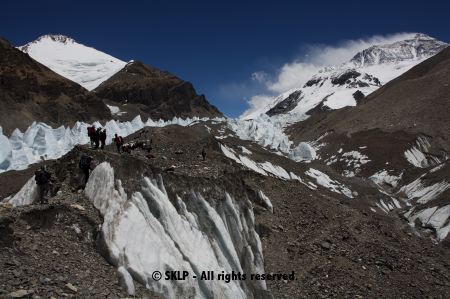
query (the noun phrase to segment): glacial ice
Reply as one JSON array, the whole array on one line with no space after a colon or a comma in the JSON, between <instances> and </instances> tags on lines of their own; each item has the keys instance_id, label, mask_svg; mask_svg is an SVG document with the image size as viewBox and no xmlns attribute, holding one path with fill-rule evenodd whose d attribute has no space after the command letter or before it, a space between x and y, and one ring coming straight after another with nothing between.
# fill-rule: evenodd
<instances>
[{"instance_id":1,"label":"glacial ice","mask_svg":"<svg viewBox=\"0 0 450 299\"><path fill-rule=\"evenodd\" d=\"M35 181L34 176L29 179L21 189L13 196L4 199L3 202L11 204L14 207L32 204L34 202L38 200L38 189Z\"/></svg>"},{"instance_id":2,"label":"glacial ice","mask_svg":"<svg viewBox=\"0 0 450 299\"><path fill-rule=\"evenodd\" d=\"M282 152L286 153L290 151L291 142L288 137L284 132L284 128L285 122L277 120L276 118L272 118L266 115L262 115L255 119L250 120L228 119L228 125L231 130L235 132L238 137L244 140L250 140L255 141L264 147L268 147L274 150L279 150Z\"/></svg>"},{"instance_id":3,"label":"glacial ice","mask_svg":"<svg viewBox=\"0 0 450 299\"><path fill-rule=\"evenodd\" d=\"M391 175L387 171L383 169L383 171L382 169L368 178L378 185L381 186L385 184L391 185L393 187L397 187L399 181L401 180L403 174L402 172L399 176Z\"/></svg>"},{"instance_id":4,"label":"glacial ice","mask_svg":"<svg viewBox=\"0 0 450 299\"><path fill-rule=\"evenodd\" d=\"M85 190L85 194L99 210L104 217L102 232L104 242L108 250L109 259L116 267L123 267L134 279L167 298L252 298L254 289L266 290L265 283L234 281L227 283L217 280L200 280L201 271L211 270L217 273L230 272L262 273L264 269L261 243L254 229L254 217L250 202L241 206L229 193L224 193L224 199L213 199L206 201L200 193L191 192L184 201L178 195L172 202L168 196L161 177L155 179L143 178L141 191L127 196L119 180L115 180L113 168L106 161L94 169ZM163 272L173 270L189 272L190 277L184 281L163 279L155 281L150 274L156 270ZM193 278L194 273L198 279Z\"/></svg>"},{"instance_id":5,"label":"glacial ice","mask_svg":"<svg viewBox=\"0 0 450 299\"><path fill-rule=\"evenodd\" d=\"M349 198L354 198L350 189L344 185L336 181L332 180L329 176L322 172L313 168L310 168L309 170L305 172L305 174L316 180L317 184L318 184L330 190L331 191L342 194L348 197Z\"/></svg>"},{"instance_id":6,"label":"glacial ice","mask_svg":"<svg viewBox=\"0 0 450 299\"><path fill-rule=\"evenodd\" d=\"M450 217L450 205L439 207L432 207L425 209L419 211L414 213L414 208L412 208L408 215L409 222L413 226L416 219L420 220L423 226L429 226L433 227L436 231L437 240L441 241L445 239L448 234L450 230L450 224L448 221Z\"/></svg>"},{"instance_id":7,"label":"glacial ice","mask_svg":"<svg viewBox=\"0 0 450 299\"><path fill-rule=\"evenodd\" d=\"M300 142L298 146L291 150L290 154L289 152L289 157L293 160L298 162L305 161L311 161L315 159L316 157L316 152L314 148L309 144L305 142Z\"/></svg>"},{"instance_id":8,"label":"glacial ice","mask_svg":"<svg viewBox=\"0 0 450 299\"><path fill-rule=\"evenodd\" d=\"M408 201L415 201L418 203L423 204L428 202L436 198L448 189L450 188L450 183L445 180L429 185L422 181L422 177L418 178L409 184L404 186L400 188L399 192L403 192L406 194Z\"/></svg>"},{"instance_id":9,"label":"glacial ice","mask_svg":"<svg viewBox=\"0 0 450 299\"><path fill-rule=\"evenodd\" d=\"M116 115L120 116L128 112L121 111L119 107L118 106L110 105L106 104L106 105L110 111L111 113L111 115Z\"/></svg>"},{"instance_id":10,"label":"glacial ice","mask_svg":"<svg viewBox=\"0 0 450 299\"><path fill-rule=\"evenodd\" d=\"M258 192L258 196L261 200L264 206L272 213L273 213L273 206L270 200L263 192L264 191L259 190Z\"/></svg>"},{"instance_id":11,"label":"glacial ice","mask_svg":"<svg viewBox=\"0 0 450 299\"><path fill-rule=\"evenodd\" d=\"M54 129L46 124L39 122L35 122L23 133L17 129L13 131L9 139L0 131L0 172L11 170L20 170L25 169L31 164L36 163L42 160L56 159L64 155L72 149L76 144L85 144L89 143L89 138L87 135L87 127L91 125L83 122L76 122L72 128L62 126ZM201 119L197 117L185 119L177 118L167 121L160 120L154 121L150 119L144 123L139 115L130 122L121 122L113 120L107 122L103 126L98 122L93 123L96 127L104 127L107 131L107 136L106 143L111 144L115 133L124 137L133 133L145 127L162 127L175 124L183 126L187 126L194 122L201 120L205 121L209 119L205 118ZM223 119L216 119L219 121Z\"/></svg>"},{"instance_id":12,"label":"glacial ice","mask_svg":"<svg viewBox=\"0 0 450 299\"><path fill-rule=\"evenodd\" d=\"M135 288L133 279L128 271L122 266L121 265L118 269L119 280L126 290L129 295L134 296L135 294Z\"/></svg>"},{"instance_id":13,"label":"glacial ice","mask_svg":"<svg viewBox=\"0 0 450 299\"><path fill-rule=\"evenodd\" d=\"M281 166L275 165L268 161L262 163L258 163L252 160L246 156L236 154L234 150L223 144L220 144L221 149L225 156L246 167L254 171L263 175L268 176L269 174L281 179L288 180L297 180L301 182L303 181L297 175L288 172L283 168Z\"/></svg>"},{"instance_id":14,"label":"glacial ice","mask_svg":"<svg viewBox=\"0 0 450 299\"><path fill-rule=\"evenodd\" d=\"M429 138L421 136L417 138L414 145L409 149L405 151L404 155L408 162L416 167L421 168L426 168L437 164L442 162L438 158L431 155L425 155L429 150L431 148L431 144Z\"/></svg>"}]
</instances>

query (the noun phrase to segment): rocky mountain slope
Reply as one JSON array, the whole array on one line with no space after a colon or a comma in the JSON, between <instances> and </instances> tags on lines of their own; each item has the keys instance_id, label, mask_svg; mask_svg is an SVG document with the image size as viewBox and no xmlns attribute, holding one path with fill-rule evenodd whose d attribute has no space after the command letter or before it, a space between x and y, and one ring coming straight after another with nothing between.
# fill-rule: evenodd
<instances>
[{"instance_id":1,"label":"rocky mountain slope","mask_svg":"<svg viewBox=\"0 0 450 299\"><path fill-rule=\"evenodd\" d=\"M435 56L421 63L368 96L361 104L355 107L313 114L309 119L291 126L287 131L294 143L316 141L317 154L319 159L335 170L346 176L369 179L375 183L383 194L387 194L391 199L371 203L374 209L380 209L388 213L399 213L408 219L412 225L417 224L434 232L443 241L450 230L450 204L448 200L450 185L449 171L450 142L448 113L450 109L449 95L450 91L450 48L446 48Z\"/></svg>"},{"instance_id":2,"label":"rocky mountain slope","mask_svg":"<svg viewBox=\"0 0 450 299\"><path fill-rule=\"evenodd\" d=\"M133 285L138 295L154 296L156 292L169 299L188 294L200 298L210 295L232 298L294 298L337 296L342 297L370 297L390 296L409 298L417 295L439 297L449 291L449 252L444 247L433 245L427 234L410 227L400 219L372 211L360 202L379 197L376 186L342 177L337 172L318 161L308 163L295 163L262 147L258 143L239 139L226 122L208 121L184 126L147 127L127 137L126 141L154 139L150 157L145 150L135 150L130 154L118 155L112 145L100 152L79 146L60 159L46 163L55 178L53 194L49 206L32 205L12 209L4 203L0 212L2 236L11 236L2 245L0 260L4 263L13 259L20 265L15 268L24 273L30 251L18 255L18 248L27 248L27 241L45 237L58 228L65 229L67 238L83 239L84 252L89 254L93 274L104 273L98 276L98 290L59 269L41 267L40 273L48 283L36 282L28 276L7 271L0 278L4 294L19 290L31 290L38 295L94 296L105 291L103 286L109 286L109 297L120 296ZM295 273L295 279L262 281L200 281L191 277L186 281L156 281L149 276L153 270L179 269L195 273L205 268L209 270L248 273ZM77 160L83 151L93 155L96 165L85 192L78 194ZM118 284L111 281L112 275L98 259L100 255L123 273L129 273L135 282ZM63 249L59 238L53 238L52 243L62 263L67 260L65 253L70 251L71 260L78 260L82 254L70 247ZM96 231L83 220L95 209L101 213L101 228ZM0 175L2 179L15 184L17 189L34 187L17 181L7 172ZM52 258L56 253L37 249L43 260ZM29 214L36 214L49 221L41 226ZM10 214L15 212L25 222L11 221ZM20 198L13 193L7 201L13 205ZM206 161L202 161L200 154L202 147L207 151ZM153 293L143 290L141 284L148 284ZM65 286L69 282L77 288L77 293ZM33 194L22 189L19 194ZM53 277L55 272L64 278Z\"/></svg>"},{"instance_id":3,"label":"rocky mountain slope","mask_svg":"<svg viewBox=\"0 0 450 299\"><path fill-rule=\"evenodd\" d=\"M126 63L112 56L92 48L79 43L71 38L63 35L44 35L31 42L19 47L19 49L37 61L43 64L58 74L67 78L79 84L88 90L92 90L125 66Z\"/></svg>"},{"instance_id":4,"label":"rocky mountain slope","mask_svg":"<svg viewBox=\"0 0 450 299\"><path fill-rule=\"evenodd\" d=\"M295 114L295 120L303 120L310 110L320 105L324 109L337 109L349 106L354 106L366 96L422 61L436 54L449 45L424 34L411 34L408 38L388 44L374 45L355 54L353 58L341 65L325 67L300 86L284 93L275 98L268 106L258 110L247 112L242 118L247 119L255 118L262 114L266 113L270 116L276 116L284 117Z\"/></svg>"},{"instance_id":5,"label":"rocky mountain slope","mask_svg":"<svg viewBox=\"0 0 450 299\"><path fill-rule=\"evenodd\" d=\"M128 114L123 116L130 116L140 114L144 117L149 117L153 119L171 119L176 116L185 118L194 116L207 117L216 117L222 115L217 108L211 105L203 95L198 95L193 87L191 83L184 81L169 73L154 68L137 61L132 61L121 70L94 90L94 93L100 97L110 100L122 110Z\"/></svg>"},{"instance_id":6,"label":"rocky mountain slope","mask_svg":"<svg viewBox=\"0 0 450 299\"><path fill-rule=\"evenodd\" d=\"M0 38L0 125L5 133L9 134L15 129L25 130L35 121L45 122L54 126L71 124L81 120L88 121L101 120L110 118L110 113L107 108L99 98L89 93L81 86L55 73L43 65L37 62L24 53L11 46L6 40Z\"/></svg>"}]
</instances>

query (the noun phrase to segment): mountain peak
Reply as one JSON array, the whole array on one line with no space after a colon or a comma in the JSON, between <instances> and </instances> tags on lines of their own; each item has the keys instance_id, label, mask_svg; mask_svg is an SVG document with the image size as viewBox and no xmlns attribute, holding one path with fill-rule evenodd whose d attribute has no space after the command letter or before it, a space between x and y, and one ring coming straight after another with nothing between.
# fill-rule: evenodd
<instances>
[{"instance_id":1,"label":"mountain peak","mask_svg":"<svg viewBox=\"0 0 450 299\"><path fill-rule=\"evenodd\" d=\"M50 42L54 42L67 45L68 44L73 44L77 43L75 40L67 36L59 34L47 34L39 37L35 40L26 44L26 45L18 47L19 49L20 50L26 53L28 53L30 48L34 45L40 43Z\"/></svg>"},{"instance_id":2,"label":"mountain peak","mask_svg":"<svg viewBox=\"0 0 450 299\"><path fill-rule=\"evenodd\" d=\"M402 40L399 40L391 43L374 45L359 52L349 61L351 63L358 67L387 63L397 63L405 61L421 60L424 58L430 57L436 54L448 46L448 44L422 33L414 33L409 35Z\"/></svg>"},{"instance_id":3,"label":"mountain peak","mask_svg":"<svg viewBox=\"0 0 450 299\"><path fill-rule=\"evenodd\" d=\"M46 35L41 36L35 41L40 41L42 40L49 39L53 41L62 43L66 44L67 43L73 43L77 42L73 39L67 36L59 34L48 34Z\"/></svg>"},{"instance_id":4,"label":"mountain peak","mask_svg":"<svg viewBox=\"0 0 450 299\"><path fill-rule=\"evenodd\" d=\"M89 90L96 88L99 84L106 80L125 66L126 63L114 57L90 47L84 45L67 36L58 34L48 34L40 37L34 41L17 48L24 52L37 61L43 64L55 72L81 85Z\"/></svg>"}]
</instances>

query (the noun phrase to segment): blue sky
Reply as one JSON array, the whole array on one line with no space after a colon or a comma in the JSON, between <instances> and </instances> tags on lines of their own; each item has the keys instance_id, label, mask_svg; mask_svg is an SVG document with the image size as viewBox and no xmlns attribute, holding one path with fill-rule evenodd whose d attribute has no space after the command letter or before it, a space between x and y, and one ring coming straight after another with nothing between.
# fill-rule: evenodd
<instances>
[{"instance_id":1,"label":"blue sky","mask_svg":"<svg viewBox=\"0 0 450 299\"><path fill-rule=\"evenodd\" d=\"M60 33L126 61L132 59L140 60L148 64L171 72L193 83L199 93L203 94L224 113L230 116L238 116L248 107L247 102L251 97L267 90L264 80L274 80L284 65L304 58L315 50L327 46L338 47L347 44L349 40L368 39L375 35L388 35L401 32L422 32L450 43L449 1L326 1L223 1L17 1L2 3L1 35L16 45L21 45L47 33Z\"/></svg>"}]
</instances>

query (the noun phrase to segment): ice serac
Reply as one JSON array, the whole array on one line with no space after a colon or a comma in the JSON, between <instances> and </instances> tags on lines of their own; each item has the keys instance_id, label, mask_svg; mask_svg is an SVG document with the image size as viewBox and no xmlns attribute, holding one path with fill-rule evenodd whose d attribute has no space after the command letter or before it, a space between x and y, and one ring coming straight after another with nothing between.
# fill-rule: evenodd
<instances>
[{"instance_id":1,"label":"ice serac","mask_svg":"<svg viewBox=\"0 0 450 299\"><path fill-rule=\"evenodd\" d=\"M25 169L31 164L44 160L60 158L74 148L75 145L89 143L89 139L87 135L87 127L92 124L81 122L76 122L72 128L62 126L55 129L48 125L40 122L35 122L23 133L17 129L13 131L9 139L0 132L0 172L11 170L20 170ZM112 120L107 122L103 125L98 122L92 123L97 127L104 127L107 131L107 136L106 143L110 144L115 134L125 137L145 127L161 127L176 124L182 126L186 126L201 119L197 117L186 119L177 118L167 121L160 120L154 121L150 119L144 122L139 115L129 122L123 122Z\"/></svg>"},{"instance_id":2,"label":"ice serac","mask_svg":"<svg viewBox=\"0 0 450 299\"><path fill-rule=\"evenodd\" d=\"M1 125L0 128L0 169L5 169L9 167L10 165L10 161L12 154L12 148L10 143L7 137L3 135L3 131Z\"/></svg>"},{"instance_id":3,"label":"ice serac","mask_svg":"<svg viewBox=\"0 0 450 299\"><path fill-rule=\"evenodd\" d=\"M45 35L23 46L19 47L20 50L30 55L32 58L41 63L60 75L79 84L89 90L92 90L109 78L125 66L126 62L120 60L105 53L79 43L69 37L61 35Z\"/></svg>"},{"instance_id":4,"label":"ice serac","mask_svg":"<svg viewBox=\"0 0 450 299\"><path fill-rule=\"evenodd\" d=\"M224 192L223 198L210 198L206 200L202 194L195 192L188 192L183 199L179 196L169 199L161 175L153 179L143 176L141 190L130 195L125 193L120 181L115 178L113 168L105 161L94 169L84 193L104 217L101 234L101 243L105 245L108 260L120 269L122 273L128 272L134 279L167 298L254 298L267 288L263 282L233 280L228 283L220 280L199 280L203 271L213 271L217 273L264 273L261 242L254 228L254 217L251 204L247 199L236 200L231 194ZM151 273L156 270L161 271L164 277L165 271L188 271L190 275L186 281L174 280L154 280Z\"/></svg>"},{"instance_id":5,"label":"ice serac","mask_svg":"<svg viewBox=\"0 0 450 299\"><path fill-rule=\"evenodd\" d=\"M298 146L293 149L289 155L291 159L301 162L302 161L311 161L315 159L316 157L316 152L313 147L309 144L305 142L300 142Z\"/></svg>"},{"instance_id":6,"label":"ice serac","mask_svg":"<svg viewBox=\"0 0 450 299\"><path fill-rule=\"evenodd\" d=\"M38 189L33 175L26 183L14 196L4 199L3 202L11 204L14 207L27 205L31 204L37 200L38 198Z\"/></svg>"}]
</instances>

